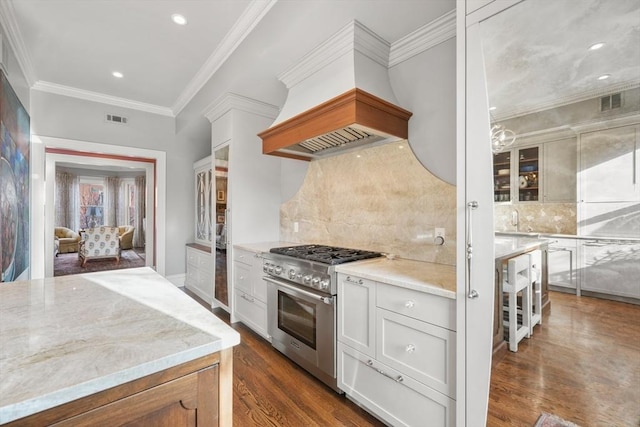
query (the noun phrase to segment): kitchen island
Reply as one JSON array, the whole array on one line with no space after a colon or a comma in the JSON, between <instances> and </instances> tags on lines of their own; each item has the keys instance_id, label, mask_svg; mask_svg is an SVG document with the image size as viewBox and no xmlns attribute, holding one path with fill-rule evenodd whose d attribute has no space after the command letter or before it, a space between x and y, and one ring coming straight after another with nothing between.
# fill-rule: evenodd
<instances>
[{"instance_id":1,"label":"kitchen island","mask_svg":"<svg viewBox=\"0 0 640 427\"><path fill-rule=\"evenodd\" d=\"M60 422L64 425L84 425L137 423L141 425L231 425L232 393L232 347L239 343L239 334L150 268L145 267L19 282L3 283L0 287L0 425L47 425Z\"/></svg>"},{"instance_id":2,"label":"kitchen island","mask_svg":"<svg viewBox=\"0 0 640 427\"><path fill-rule=\"evenodd\" d=\"M504 338L503 311L503 293L502 286L505 269L509 259L539 249L542 253L541 280L542 302L543 310L550 310L550 305L548 291L548 268L547 264L548 252L548 246L551 240L532 236L520 236L504 235L496 233L494 241L495 263L495 290L494 321L493 332L494 330L493 347L494 355L498 352L506 351L506 342ZM501 359L494 357L494 361Z\"/></svg>"}]
</instances>

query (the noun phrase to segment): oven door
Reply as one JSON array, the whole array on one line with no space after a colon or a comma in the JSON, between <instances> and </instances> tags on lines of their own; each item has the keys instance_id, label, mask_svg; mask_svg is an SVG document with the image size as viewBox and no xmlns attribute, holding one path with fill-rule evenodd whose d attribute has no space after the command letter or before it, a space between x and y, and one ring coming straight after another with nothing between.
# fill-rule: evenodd
<instances>
[{"instance_id":1,"label":"oven door","mask_svg":"<svg viewBox=\"0 0 640 427\"><path fill-rule=\"evenodd\" d=\"M284 281L270 277L263 277L268 285L268 331L272 338L272 345L291 359L326 383L330 381L335 382L336 375L335 358L335 296L315 292Z\"/></svg>"}]
</instances>

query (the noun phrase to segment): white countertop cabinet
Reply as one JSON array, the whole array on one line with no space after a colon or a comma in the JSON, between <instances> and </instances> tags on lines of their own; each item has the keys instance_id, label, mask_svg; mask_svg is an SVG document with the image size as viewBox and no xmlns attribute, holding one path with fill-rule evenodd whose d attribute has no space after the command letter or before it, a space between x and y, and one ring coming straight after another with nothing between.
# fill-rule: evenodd
<instances>
[{"instance_id":1,"label":"white countertop cabinet","mask_svg":"<svg viewBox=\"0 0 640 427\"><path fill-rule=\"evenodd\" d=\"M421 291L413 284L406 287L384 283L339 272L338 277L338 385L347 395L381 419L395 426L423 426L428 419L430 426L454 426L455 420L455 300L441 295L441 288L431 293L428 284Z\"/></svg>"},{"instance_id":2,"label":"white countertop cabinet","mask_svg":"<svg viewBox=\"0 0 640 427\"><path fill-rule=\"evenodd\" d=\"M267 328L267 288L266 283L262 278L263 274L262 269L262 256L260 251L252 251L234 246L233 264L234 306L234 315L236 319L242 322L264 338L269 339Z\"/></svg>"},{"instance_id":3,"label":"white countertop cabinet","mask_svg":"<svg viewBox=\"0 0 640 427\"><path fill-rule=\"evenodd\" d=\"M188 244L186 248L186 266L185 287L189 290L193 292L199 297L210 304L213 302L214 286L214 275L213 260L210 247L198 244Z\"/></svg>"}]
</instances>

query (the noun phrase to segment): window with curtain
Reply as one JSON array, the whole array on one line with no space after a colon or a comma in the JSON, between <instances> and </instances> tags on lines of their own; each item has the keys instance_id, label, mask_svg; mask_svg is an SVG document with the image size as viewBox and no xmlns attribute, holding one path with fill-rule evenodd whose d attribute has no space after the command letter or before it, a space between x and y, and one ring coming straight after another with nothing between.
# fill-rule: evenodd
<instances>
[{"instance_id":1,"label":"window with curtain","mask_svg":"<svg viewBox=\"0 0 640 427\"><path fill-rule=\"evenodd\" d=\"M79 224L80 228L90 228L103 225L105 224L104 199L105 195L105 187L104 180L99 178L94 178L80 177L79 186Z\"/></svg>"}]
</instances>

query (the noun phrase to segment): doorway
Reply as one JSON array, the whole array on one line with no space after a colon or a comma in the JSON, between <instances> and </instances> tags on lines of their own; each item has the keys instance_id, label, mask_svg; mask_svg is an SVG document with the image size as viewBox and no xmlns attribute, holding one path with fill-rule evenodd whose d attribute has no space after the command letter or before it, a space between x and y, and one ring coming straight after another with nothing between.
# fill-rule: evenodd
<instances>
[{"instance_id":1,"label":"doorway","mask_svg":"<svg viewBox=\"0 0 640 427\"><path fill-rule=\"evenodd\" d=\"M222 307L230 313L228 274L227 276L228 267L227 250L229 240L228 207L229 146L228 144L219 148L214 151L215 200L215 212L216 238L214 255L215 273L214 293L215 305Z\"/></svg>"},{"instance_id":2,"label":"doorway","mask_svg":"<svg viewBox=\"0 0 640 427\"><path fill-rule=\"evenodd\" d=\"M164 195L166 191L166 153L153 150L126 147L129 156L120 155L124 147L111 145L33 135L34 149L34 159L42 159L34 162L34 182L41 182L41 185L35 185L32 197L34 201L40 200L40 203L33 203L33 216L45 218L41 225L35 220L32 247L42 249L33 253L32 261L33 269L31 278L48 277L53 276L53 256L48 256L54 253L54 239L48 237L54 235L54 189L56 162L67 162L95 166L109 164L121 167L143 169L146 182L146 203L147 209L145 221L145 265L154 267L159 274L164 275L165 265L165 237L166 231L164 225L166 206L166 197L156 197L156 195Z\"/></svg>"}]
</instances>

